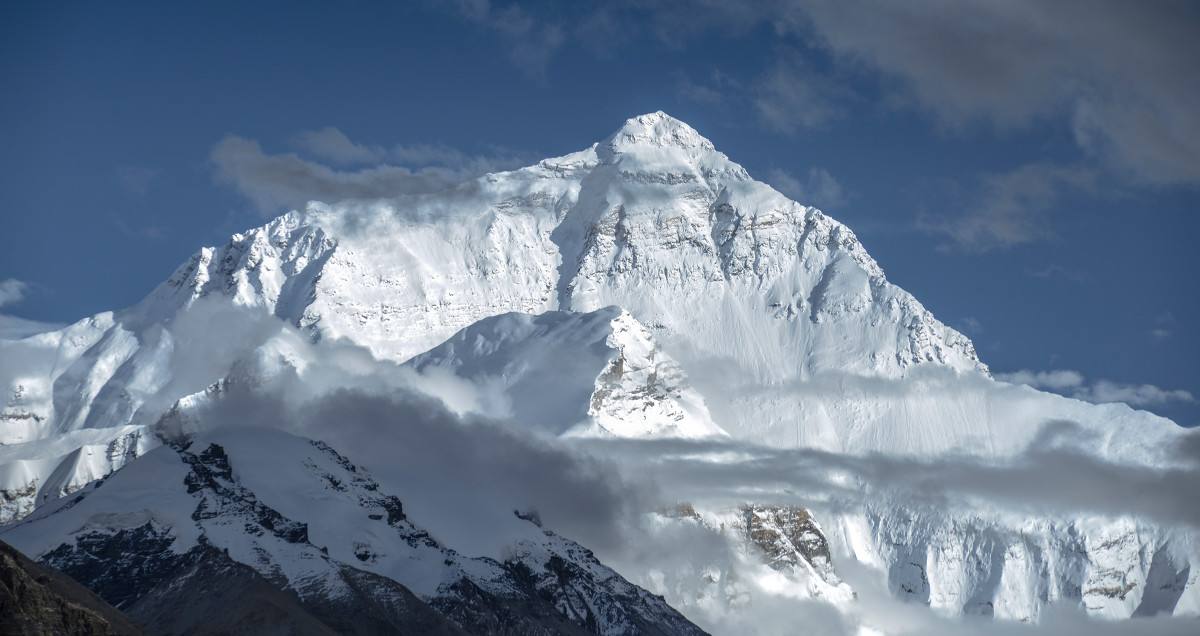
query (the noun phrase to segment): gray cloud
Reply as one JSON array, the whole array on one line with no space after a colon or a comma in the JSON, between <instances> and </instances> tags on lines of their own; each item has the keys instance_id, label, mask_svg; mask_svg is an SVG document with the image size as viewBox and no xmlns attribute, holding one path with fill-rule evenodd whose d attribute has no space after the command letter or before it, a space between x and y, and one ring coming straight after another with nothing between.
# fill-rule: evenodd
<instances>
[{"instance_id":1,"label":"gray cloud","mask_svg":"<svg viewBox=\"0 0 1200 636\"><path fill-rule=\"evenodd\" d=\"M390 163L415 169L431 167L441 168L467 175L474 175L528 164L537 159L527 154L502 147L490 147L487 155L472 155L443 144L399 144L389 147L357 143L336 127L326 127L318 130L304 131L293 137L293 146L312 158L346 166Z\"/></svg>"},{"instance_id":2,"label":"gray cloud","mask_svg":"<svg viewBox=\"0 0 1200 636\"><path fill-rule=\"evenodd\" d=\"M210 155L219 181L231 186L248 199L265 215L276 214L283 210L303 207L307 202L315 200L330 203L353 199L384 199L439 191L487 172L514 167L522 163L525 158L510 152L488 156L471 156L452 148L435 145L397 146L387 149L355 143L335 127L301 133L293 141L296 146L316 157L343 165L355 165L353 169L339 170L293 153L272 154L264 151L257 141L233 135L227 136L214 147Z\"/></svg>"},{"instance_id":3,"label":"gray cloud","mask_svg":"<svg viewBox=\"0 0 1200 636\"><path fill-rule=\"evenodd\" d=\"M381 148L363 145L350 140L342 131L334 127L326 127L321 129L301 132L293 138L294 145L318 158L342 165L348 165L383 162L386 158L386 152Z\"/></svg>"},{"instance_id":4,"label":"gray cloud","mask_svg":"<svg viewBox=\"0 0 1200 636\"><path fill-rule=\"evenodd\" d=\"M1192 183L1200 181L1200 115L1194 105L1200 101L1200 83L1191 80L1200 47L1196 7L1183 2L1129 3L1118 0L1045 2L1030 0L989 3L961 3L948 0L923 0L882 5L859 1L801 0L777 13L775 18L800 32L815 34L831 52L845 60L878 71L896 82L895 91L952 128L983 121L1005 129L1048 119L1067 120L1081 149L1109 160L1128 176L1151 183Z\"/></svg>"},{"instance_id":5,"label":"gray cloud","mask_svg":"<svg viewBox=\"0 0 1200 636\"><path fill-rule=\"evenodd\" d=\"M1013 171L985 176L973 200L962 213L937 215L923 214L918 217L918 226L924 231L943 236L951 242L945 247L980 252L1032 242L1053 236L1046 218L1047 213L1065 193L1072 191L1088 191L1093 188L1097 175L1085 168L1036 163L1023 165Z\"/></svg>"},{"instance_id":6,"label":"gray cloud","mask_svg":"<svg viewBox=\"0 0 1200 636\"><path fill-rule=\"evenodd\" d=\"M1081 372L1070 370L1034 371L1028 370L1019 370L1011 373L997 373L995 377L1002 381L1017 384L1022 384L1063 394L1074 398L1096 403L1122 402L1134 406L1157 406L1173 402L1195 402L1195 397L1189 391L1164 389L1150 384L1126 384L1101 379L1089 383Z\"/></svg>"},{"instance_id":7,"label":"gray cloud","mask_svg":"<svg viewBox=\"0 0 1200 636\"><path fill-rule=\"evenodd\" d=\"M214 147L211 158L216 167L218 179L232 186L249 199L265 214L275 214L286 208L297 208L312 200L334 202L349 199L380 199L415 193L430 192L445 188L455 181L456 175L443 171L414 171L401 167L386 165L354 171L338 171L292 154L267 154L256 141L229 135Z\"/></svg>"}]
</instances>

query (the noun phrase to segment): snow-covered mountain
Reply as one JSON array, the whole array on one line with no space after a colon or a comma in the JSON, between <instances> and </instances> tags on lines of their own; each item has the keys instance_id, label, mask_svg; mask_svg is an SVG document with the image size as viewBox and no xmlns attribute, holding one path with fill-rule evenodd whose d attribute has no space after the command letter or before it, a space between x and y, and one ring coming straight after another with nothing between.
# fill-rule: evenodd
<instances>
[{"instance_id":1,"label":"snow-covered mountain","mask_svg":"<svg viewBox=\"0 0 1200 636\"><path fill-rule=\"evenodd\" d=\"M400 500L386 493L370 475L325 444L266 429L239 428L156 449L97 486L49 505L4 532L5 540L75 578L136 619L166 618L161 609L189 601L194 579L233 562L250 568L276 589L296 598L307 613L341 633L460 633L490 633L703 634L662 600L632 585L597 561L590 551L529 521L506 561L459 555L409 519Z\"/></svg>"},{"instance_id":2,"label":"snow-covered mountain","mask_svg":"<svg viewBox=\"0 0 1200 636\"><path fill-rule=\"evenodd\" d=\"M270 336L275 316L318 339L349 341L384 359L402 361L428 350L480 319L508 312L590 311L614 304L623 308L661 340L690 355L717 358L755 380L774 382L832 371L896 377L916 363L933 362L961 369L982 368L968 339L936 321L914 298L892 285L846 227L754 180L690 127L660 112L631 119L618 131L592 148L515 171L486 176L441 194L393 201L314 205L232 238L223 248L203 248L136 307L87 318L64 329L0 344L3 356L2 454L5 519L27 513L34 495L55 498L122 465L127 447L141 453L148 445L140 427L151 424L179 398L202 390ZM794 437L785 423L755 434L765 440ZM221 325L221 339L201 338L215 323ZM750 424L735 420L724 427L734 433Z\"/></svg>"},{"instance_id":3,"label":"snow-covered mountain","mask_svg":"<svg viewBox=\"0 0 1200 636\"><path fill-rule=\"evenodd\" d=\"M557 435L612 435L629 438L669 436L695 438L725 434L712 420L701 396L690 387L680 366L655 343L650 332L627 312L610 307L586 313L552 311L537 315L513 313L480 320L433 349L411 359L407 364L422 372L438 368L475 383L495 383L503 399L492 415L511 417L518 425Z\"/></svg>"},{"instance_id":4,"label":"snow-covered mountain","mask_svg":"<svg viewBox=\"0 0 1200 636\"><path fill-rule=\"evenodd\" d=\"M728 439L774 447L935 459L949 453L992 459L1011 457L1028 448L1048 421L1071 420L1087 431L1081 446L1095 456L1123 464L1161 466L1180 429L1168 420L1121 405L1093 405L992 380L969 339L937 320L910 294L890 283L849 228L755 180L688 125L660 112L636 117L590 148L510 172L491 174L438 193L377 201L315 202L196 254L137 305L18 340L0 340L0 522L15 520L81 489L147 453L176 462L184 451L160 448L165 434L193 433L188 413L220 399L229 386L254 388L284 378L315 387L370 385L383 392L400 385L435 395L456 411L480 414L544 436ZM975 612L989 602L996 616L1035 619L1043 604L1071 598L1105 615L1127 616L1145 605L1142 592L1166 576L1180 589L1168 611L1198 612L1192 536L1126 521L1034 520L1038 540L1023 544L1027 529L1013 519L936 520L882 503L872 511L812 511L833 565L790 556L785 581L835 597L838 558L876 564L895 583L892 590L954 613ZM737 535L741 552L759 554L749 537L766 525L803 527L801 514L761 493L748 510L697 506L697 528L760 527ZM681 579L674 588L647 574L629 577L686 605L671 589L702 594ZM1086 590L1123 589L1120 602L1096 601ZM95 516L112 500L91 494ZM780 529L775 544L795 541ZM1130 548L1113 552L1109 538ZM28 544L39 555L53 546ZM382 573L408 587L412 581Z\"/></svg>"}]
</instances>

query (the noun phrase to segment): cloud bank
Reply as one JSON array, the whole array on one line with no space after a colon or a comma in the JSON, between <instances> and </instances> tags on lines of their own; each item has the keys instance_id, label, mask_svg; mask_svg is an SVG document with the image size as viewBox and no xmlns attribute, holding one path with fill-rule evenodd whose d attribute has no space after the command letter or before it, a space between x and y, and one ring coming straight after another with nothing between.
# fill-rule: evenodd
<instances>
[{"instance_id":1,"label":"cloud bank","mask_svg":"<svg viewBox=\"0 0 1200 636\"><path fill-rule=\"evenodd\" d=\"M1106 403L1119 402L1141 407L1162 405L1172 402L1195 402L1195 397L1191 392L1179 389L1171 390L1148 384L1124 384L1101 379L1089 383L1081 372L1070 370L1033 371L1029 370L1019 370L1014 372L995 374L998 380L1016 384L1022 384L1058 393L1093 403Z\"/></svg>"}]
</instances>

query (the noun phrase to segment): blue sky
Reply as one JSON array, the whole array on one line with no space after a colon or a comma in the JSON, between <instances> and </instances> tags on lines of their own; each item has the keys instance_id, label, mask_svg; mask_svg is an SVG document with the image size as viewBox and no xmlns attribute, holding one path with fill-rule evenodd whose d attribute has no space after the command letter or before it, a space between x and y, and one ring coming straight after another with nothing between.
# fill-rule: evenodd
<instances>
[{"instance_id":1,"label":"blue sky","mask_svg":"<svg viewBox=\"0 0 1200 636\"><path fill-rule=\"evenodd\" d=\"M688 122L757 177L851 225L894 282L911 291L942 319L970 334L993 370L1054 390L1095 400L1124 399L1191 425L1200 424L1200 297L1200 114L1200 13L1182 3L1074 2L973 5L923 0L889 6L783 0L758 3L665 2L520 4L477 1L438 3L214 3L185 7L148 3L6 3L0 15L0 313L59 323L134 303L201 245L214 244L304 198L364 187L417 188L580 149L612 132L628 116L661 109Z\"/></svg>"}]
</instances>

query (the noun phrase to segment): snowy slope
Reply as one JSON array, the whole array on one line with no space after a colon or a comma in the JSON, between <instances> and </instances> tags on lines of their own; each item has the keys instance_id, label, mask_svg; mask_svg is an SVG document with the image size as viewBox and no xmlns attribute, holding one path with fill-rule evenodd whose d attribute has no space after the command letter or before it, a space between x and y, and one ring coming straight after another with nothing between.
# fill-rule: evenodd
<instances>
[{"instance_id":1,"label":"snowy slope","mask_svg":"<svg viewBox=\"0 0 1200 636\"><path fill-rule=\"evenodd\" d=\"M505 561L461 555L410 521L399 499L385 493L371 476L325 444L266 429L240 428L149 452L98 486L46 507L2 533L4 540L79 579L117 607L132 607L149 594L162 594L176 584L175 573L212 550L252 568L311 608L344 601L351 608L363 582L373 586L372 596L412 593L470 632L510 629L520 633L675 634L702 633L665 603L634 586L597 561L588 550L529 521L512 541L510 556ZM379 581L398 586L391 593ZM370 584L371 574L382 578Z\"/></svg>"},{"instance_id":2,"label":"snowy slope","mask_svg":"<svg viewBox=\"0 0 1200 636\"><path fill-rule=\"evenodd\" d=\"M521 426L556 435L615 435L619 437L701 437L725 434L711 419L702 397L690 387L680 367L654 342L649 331L626 312L612 306L587 313L549 312L534 316L515 313L484 319L457 333L446 342L405 363L421 373L440 368L477 384L496 386L504 401L484 414L512 419Z\"/></svg>"},{"instance_id":3,"label":"snowy slope","mask_svg":"<svg viewBox=\"0 0 1200 636\"><path fill-rule=\"evenodd\" d=\"M986 616L1024 622L1036 621L1052 603L1079 607L1095 617L1118 619L1164 613L1188 616L1200 614L1200 575L1193 566L1200 561L1194 533L1188 528L1165 528L1138 519L1091 516L1053 519L1007 515L986 510L950 517L933 508L901 507L882 500L860 515L830 515L832 540L848 558L883 565L889 590L900 598L928 605L942 614Z\"/></svg>"},{"instance_id":4,"label":"snowy slope","mask_svg":"<svg viewBox=\"0 0 1200 636\"><path fill-rule=\"evenodd\" d=\"M834 605L851 622L888 634L895 628L886 615L874 614L858 604L858 594L874 587L898 600L931 609L944 617L982 617L1036 624L1053 606L1075 608L1093 617L1111 620L1165 614L1193 618L1200 614L1200 575L1193 566L1200 558L1195 532L1187 528L1167 528L1135 519L1088 515L1055 518L1007 513L982 507L953 514L935 507L903 505L881 498L862 509L802 509L786 505L748 504L733 508L681 505L649 516L647 548L635 553L634 562L616 562L635 582L658 594L711 631L787 633L754 616L784 600L820 600ZM854 571L853 589L841 577ZM680 554L660 556L662 550L679 550ZM803 605L792 605L790 611L803 612Z\"/></svg>"}]
</instances>

